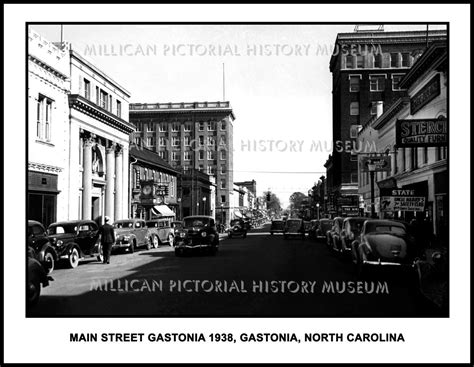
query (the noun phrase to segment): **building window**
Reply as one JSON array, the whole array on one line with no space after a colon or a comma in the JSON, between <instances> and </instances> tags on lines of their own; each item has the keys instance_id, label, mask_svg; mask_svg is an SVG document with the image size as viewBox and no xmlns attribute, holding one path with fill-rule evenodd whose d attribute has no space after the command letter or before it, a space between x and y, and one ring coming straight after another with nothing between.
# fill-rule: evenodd
<instances>
[{"instance_id":1,"label":"building window","mask_svg":"<svg viewBox=\"0 0 474 367\"><path fill-rule=\"evenodd\" d=\"M226 181L225 179L221 179L221 189L226 189Z\"/></svg>"},{"instance_id":2,"label":"building window","mask_svg":"<svg viewBox=\"0 0 474 367\"><path fill-rule=\"evenodd\" d=\"M172 146L174 146L175 147L180 145L180 141L179 137L173 137L172 140Z\"/></svg>"},{"instance_id":3,"label":"building window","mask_svg":"<svg viewBox=\"0 0 474 367\"><path fill-rule=\"evenodd\" d=\"M402 53L402 67L409 67L410 61L410 54L408 53Z\"/></svg>"},{"instance_id":4,"label":"building window","mask_svg":"<svg viewBox=\"0 0 474 367\"><path fill-rule=\"evenodd\" d=\"M150 123L148 123L147 126L147 132L153 132L154 130L154 126L155 128L154 124Z\"/></svg>"},{"instance_id":5,"label":"building window","mask_svg":"<svg viewBox=\"0 0 474 367\"><path fill-rule=\"evenodd\" d=\"M135 137L135 144L139 146L140 144L141 146L141 138L139 137Z\"/></svg>"},{"instance_id":6,"label":"building window","mask_svg":"<svg viewBox=\"0 0 474 367\"><path fill-rule=\"evenodd\" d=\"M149 147L153 147L155 144L154 137L147 137L147 146Z\"/></svg>"},{"instance_id":7,"label":"building window","mask_svg":"<svg viewBox=\"0 0 474 367\"><path fill-rule=\"evenodd\" d=\"M363 68L364 68L364 63L363 56L361 55L357 55L356 58L356 66L358 69Z\"/></svg>"},{"instance_id":8,"label":"building window","mask_svg":"<svg viewBox=\"0 0 474 367\"><path fill-rule=\"evenodd\" d=\"M204 122L199 122L198 125L198 130L200 131L204 131Z\"/></svg>"},{"instance_id":9,"label":"building window","mask_svg":"<svg viewBox=\"0 0 474 367\"><path fill-rule=\"evenodd\" d=\"M101 89L100 88L100 93L99 106L106 110L108 110L108 99L109 101L108 95L106 92Z\"/></svg>"},{"instance_id":10,"label":"building window","mask_svg":"<svg viewBox=\"0 0 474 367\"><path fill-rule=\"evenodd\" d=\"M90 100L91 96L91 86L90 81L85 78L84 79L84 97L89 100Z\"/></svg>"},{"instance_id":11,"label":"building window","mask_svg":"<svg viewBox=\"0 0 474 367\"><path fill-rule=\"evenodd\" d=\"M227 122L223 121L221 123L221 130L224 131L226 130L226 123Z\"/></svg>"},{"instance_id":12,"label":"building window","mask_svg":"<svg viewBox=\"0 0 474 367\"><path fill-rule=\"evenodd\" d=\"M186 161L190 161L191 159L191 152L189 151L185 151L184 154L184 160Z\"/></svg>"},{"instance_id":13,"label":"building window","mask_svg":"<svg viewBox=\"0 0 474 367\"><path fill-rule=\"evenodd\" d=\"M214 121L210 121L208 124L208 131L215 131L216 129L216 122Z\"/></svg>"},{"instance_id":14,"label":"building window","mask_svg":"<svg viewBox=\"0 0 474 367\"><path fill-rule=\"evenodd\" d=\"M375 92L384 91L385 87L385 76L383 75L371 75L369 76L370 84L370 90L371 92Z\"/></svg>"},{"instance_id":15,"label":"building window","mask_svg":"<svg viewBox=\"0 0 474 367\"><path fill-rule=\"evenodd\" d=\"M168 125L165 123L163 123L159 125L159 131L162 132L168 132Z\"/></svg>"},{"instance_id":16,"label":"building window","mask_svg":"<svg viewBox=\"0 0 474 367\"><path fill-rule=\"evenodd\" d=\"M207 159L210 160L214 160L215 158L215 151L209 151L211 150L207 151Z\"/></svg>"},{"instance_id":17,"label":"building window","mask_svg":"<svg viewBox=\"0 0 474 367\"><path fill-rule=\"evenodd\" d=\"M184 139L184 146L190 146L190 140L191 142L190 136L185 136Z\"/></svg>"},{"instance_id":18,"label":"building window","mask_svg":"<svg viewBox=\"0 0 474 367\"><path fill-rule=\"evenodd\" d=\"M204 160L204 152L203 150L199 150L198 159L200 160Z\"/></svg>"},{"instance_id":19,"label":"building window","mask_svg":"<svg viewBox=\"0 0 474 367\"><path fill-rule=\"evenodd\" d=\"M402 90L399 85L404 75L398 74L396 75L392 75L392 90L394 91L398 91Z\"/></svg>"},{"instance_id":20,"label":"building window","mask_svg":"<svg viewBox=\"0 0 474 367\"><path fill-rule=\"evenodd\" d=\"M398 53L391 53L390 56L391 62L390 60L390 65L392 68L396 68L399 67L398 58Z\"/></svg>"},{"instance_id":21,"label":"building window","mask_svg":"<svg viewBox=\"0 0 474 367\"><path fill-rule=\"evenodd\" d=\"M222 150L220 153L220 159L222 160L226 160L226 151Z\"/></svg>"},{"instance_id":22,"label":"building window","mask_svg":"<svg viewBox=\"0 0 474 367\"><path fill-rule=\"evenodd\" d=\"M204 136L199 136L199 145L202 146L204 145Z\"/></svg>"},{"instance_id":23,"label":"building window","mask_svg":"<svg viewBox=\"0 0 474 367\"><path fill-rule=\"evenodd\" d=\"M215 138L211 136L208 136L207 143L208 146L214 146L215 144Z\"/></svg>"},{"instance_id":24,"label":"building window","mask_svg":"<svg viewBox=\"0 0 474 367\"><path fill-rule=\"evenodd\" d=\"M226 147L227 143L226 136L224 135L223 134L220 138L220 146Z\"/></svg>"},{"instance_id":25,"label":"building window","mask_svg":"<svg viewBox=\"0 0 474 367\"><path fill-rule=\"evenodd\" d=\"M177 152L172 152L172 161L178 161L179 159L179 153Z\"/></svg>"},{"instance_id":26,"label":"building window","mask_svg":"<svg viewBox=\"0 0 474 367\"><path fill-rule=\"evenodd\" d=\"M161 147L165 147L166 145L166 139L164 137L160 137L159 140L159 146Z\"/></svg>"},{"instance_id":27,"label":"building window","mask_svg":"<svg viewBox=\"0 0 474 367\"><path fill-rule=\"evenodd\" d=\"M383 56L380 52L379 54L374 55L374 67L377 68L382 68L383 64Z\"/></svg>"},{"instance_id":28,"label":"building window","mask_svg":"<svg viewBox=\"0 0 474 367\"><path fill-rule=\"evenodd\" d=\"M49 141L51 140L51 127L52 119L53 101L45 96L39 95L37 103L37 138L42 140Z\"/></svg>"},{"instance_id":29,"label":"building window","mask_svg":"<svg viewBox=\"0 0 474 367\"><path fill-rule=\"evenodd\" d=\"M353 75L349 77L350 85L350 89L349 87L350 92L359 92L360 90L360 78L362 78L358 75Z\"/></svg>"},{"instance_id":30,"label":"building window","mask_svg":"<svg viewBox=\"0 0 474 367\"><path fill-rule=\"evenodd\" d=\"M190 132L191 130L191 125L190 123L186 123L184 126L184 131L186 132Z\"/></svg>"},{"instance_id":31,"label":"building window","mask_svg":"<svg viewBox=\"0 0 474 367\"><path fill-rule=\"evenodd\" d=\"M345 58L346 64L346 69L352 69L353 67L353 57L350 53L348 56L347 54Z\"/></svg>"},{"instance_id":32,"label":"building window","mask_svg":"<svg viewBox=\"0 0 474 367\"><path fill-rule=\"evenodd\" d=\"M189 166L183 166L183 173L186 174L189 170Z\"/></svg>"},{"instance_id":33,"label":"building window","mask_svg":"<svg viewBox=\"0 0 474 367\"><path fill-rule=\"evenodd\" d=\"M179 132L180 130L180 125L177 123L173 123L172 126L172 130L170 131L175 132Z\"/></svg>"},{"instance_id":34,"label":"building window","mask_svg":"<svg viewBox=\"0 0 474 367\"><path fill-rule=\"evenodd\" d=\"M350 115L353 116L358 116L359 114L359 102L351 102L350 105Z\"/></svg>"},{"instance_id":35,"label":"building window","mask_svg":"<svg viewBox=\"0 0 474 367\"><path fill-rule=\"evenodd\" d=\"M204 167L201 163L201 165L199 165L198 169L200 172L204 171Z\"/></svg>"},{"instance_id":36,"label":"building window","mask_svg":"<svg viewBox=\"0 0 474 367\"><path fill-rule=\"evenodd\" d=\"M208 171L207 174L209 175L213 175L215 174L215 170L213 166L208 166L207 171Z\"/></svg>"},{"instance_id":37,"label":"building window","mask_svg":"<svg viewBox=\"0 0 474 367\"><path fill-rule=\"evenodd\" d=\"M225 195L221 195L221 203L226 203L226 199Z\"/></svg>"},{"instance_id":38,"label":"building window","mask_svg":"<svg viewBox=\"0 0 474 367\"><path fill-rule=\"evenodd\" d=\"M221 171L220 169L221 174L225 174L226 172L226 166L225 165L221 165Z\"/></svg>"},{"instance_id":39,"label":"building window","mask_svg":"<svg viewBox=\"0 0 474 367\"><path fill-rule=\"evenodd\" d=\"M121 118L121 113L122 111L121 106L121 102L118 100L116 100L116 104L117 110L116 112L117 116Z\"/></svg>"},{"instance_id":40,"label":"building window","mask_svg":"<svg viewBox=\"0 0 474 367\"><path fill-rule=\"evenodd\" d=\"M159 151L158 154L159 155L161 159L166 160L167 158L167 152L165 151Z\"/></svg>"},{"instance_id":41,"label":"building window","mask_svg":"<svg viewBox=\"0 0 474 367\"><path fill-rule=\"evenodd\" d=\"M370 114L373 115L371 116L377 115L377 103L379 102L371 102Z\"/></svg>"}]
</instances>

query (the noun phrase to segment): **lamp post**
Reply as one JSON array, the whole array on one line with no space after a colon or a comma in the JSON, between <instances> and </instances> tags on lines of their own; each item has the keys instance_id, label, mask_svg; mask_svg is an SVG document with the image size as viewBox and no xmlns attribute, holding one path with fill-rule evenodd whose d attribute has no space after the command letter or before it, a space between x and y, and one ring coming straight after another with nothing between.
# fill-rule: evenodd
<instances>
[{"instance_id":1,"label":"lamp post","mask_svg":"<svg viewBox=\"0 0 474 367\"><path fill-rule=\"evenodd\" d=\"M198 201L197 203L197 215L200 215L199 207L200 203Z\"/></svg>"},{"instance_id":2,"label":"lamp post","mask_svg":"<svg viewBox=\"0 0 474 367\"><path fill-rule=\"evenodd\" d=\"M376 165L374 164L369 164L367 165L370 175L370 182L371 202L371 218L375 218L375 201L374 203L375 196L374 187L375 175Z\"/></svg>"},{"instance_id":3,"label":"lamp post","mask_svg":"<svg viewBox=\"0 0 474 367\"><path fill-rule=\"evenodd\" d=\"M224 224L224 215L223 208L224 204L222 202L221 204L221 228L223 228Z\"/></svg>"},{"instance_id":4,"label":"lamp post","mask_svg":"<svg viewBox=\"0 0 474 367\"><path fill-rule=\"evenodd\" d=\"M320 204L318 203L316 203L317 213L317 220L321 219L320 218L320 214L319 210Z\"/></svg>"},{"instance_id":5,"label":"lamp post","mask_svg":"<svg viewBox=\"0 0 474 367\"><path fill-rule=\"evenodd\" d=\"M202 198L203 204L203 214L206 215L207 215L206 212L206 199L208 198L204 197Z\"/></svg>"}]
</instances>

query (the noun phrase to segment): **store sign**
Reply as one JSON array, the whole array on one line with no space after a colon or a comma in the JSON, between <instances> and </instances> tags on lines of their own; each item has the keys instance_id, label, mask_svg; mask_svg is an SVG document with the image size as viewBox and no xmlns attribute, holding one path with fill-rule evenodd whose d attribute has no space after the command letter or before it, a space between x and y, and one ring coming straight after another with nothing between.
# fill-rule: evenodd
<instances>
[{"instance_id":1,"label":"store sign","mask_svg":"<svg viewBox=\"0 0 474 367\"><path fill-rule=\"evenodd\" d=\"M162 197L167 196L169 192L168 185L162 184L160 184L156 186L156 196L158 196Z\"/></svg>"},{"instance_id":2,"label":"store sign","mask_svg":"<svg viewBox=\"0 0 474 367\"><path fill-rule=\"evenodd\" d=\"M413 115L440 94L440 74L438 74L430 80L421 90L410 99L410 111L411 115Z\"/></svg>"},{"instance_id":3,"label":"store sign","mask_svg":"<svg viewBox=\"0 0 474 367\"><path fill-rule=\"evenodd\" d=\"M381 189L380 193L381 197L381 212L404 211L424 211L426 198L425 196L420 196L415 190L411 189Z\"/></svg>"},{"instance_id":4,"label":"store sign","mask_svg":"<svg viewBox=\"0 0 474 367\"><path fill-rule=\"evenodd\" d=\"M374 167L374 172L386 172L391 173L391 157L387 155L382 156L361 156L360 167L362 172L369 172L370 170L369 168L372 164Z\"/></svg>"},{"instance_id":5,"label":"store sign","mask_svg":"<svg viewBox=\"0 0 474 367\"><path fill-rule=\"evenodd\" d=\"M413 119L411 120L397 120L396 125L396 147L430 147L447 146L448 142L448 119Z\"/></svg>"}]
</instances>

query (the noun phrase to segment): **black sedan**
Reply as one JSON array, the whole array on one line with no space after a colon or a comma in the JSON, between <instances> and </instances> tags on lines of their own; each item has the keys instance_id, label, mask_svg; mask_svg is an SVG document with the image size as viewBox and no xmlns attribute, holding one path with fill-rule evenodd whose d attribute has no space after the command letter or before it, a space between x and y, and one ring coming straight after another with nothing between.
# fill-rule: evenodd
<instances>
[{"instance_id":1,"label":"black sedan","mask_svg":"<svg viewBox=\"0 0 474 367\"><path fill-rule=\"evenodd\" d=\"M176 232L175 233L175 255L178 256L196 252L207 253L214 255L218 252L219 243L219 239L214 218L207 216L188 216L183 219L183 228Z\"/></svg>"}]
</instances>

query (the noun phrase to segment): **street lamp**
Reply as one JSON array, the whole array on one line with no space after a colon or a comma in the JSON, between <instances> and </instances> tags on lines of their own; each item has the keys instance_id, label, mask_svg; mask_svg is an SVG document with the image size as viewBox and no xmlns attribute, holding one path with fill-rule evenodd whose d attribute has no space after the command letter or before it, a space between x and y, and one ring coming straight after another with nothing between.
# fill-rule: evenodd
<instances>
[{"instance_id":1,"label":"street lamp","mask_svg":"<svg viewBox=\"0 0 474 367\"><path fill-rule=\"evenodd\" d=\"M206 199L208 198L204 197L202 198L203 204L203 214L206 215Z\"/></svg>"},{"instance_id":2,"label":"street lamp","mask_svg":"<svg viewBox=\"0 0 474 367\"><path fill-rule=\"evenodd\" d=\"M198 201L197 204L197 215L201 214L200 213L199 208L200 203Z\"/></svg>"},{"instance_id":3,"label":"street lamp","mask_svg":"<svg viewBox=\"0 0 474 367\"><path fill-rule=\"evenodd\" d=\"M317 213L317 220L321 219L320 218L320 215L319 210L320 204L318 203L316 203Z\"/></svg>"},{"instance_id":4,"label":"street lamp","mask_svg":"<svg viewBox=\"0 0 474 367\"><path fill-rule=\"evenodd\" d=\"M225 204L221 203L221 227L223 230L224 226L224 214L223 209L224 205Z\"/></svg>"},{"instance_id":5,"label":"street lamp","mask_svg":"<svg viewBox=\"0 0 474 367\"><path fill-rule=\"evenodd\" d=\"M368 169L370 174L370 182L371 202L371 218L375 218L375 201L374 203L375 195L374 188L375 174L376 166L377 165L369 163L371 164L367 164Z\"/></svg>"}]
</instances>

